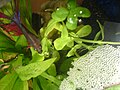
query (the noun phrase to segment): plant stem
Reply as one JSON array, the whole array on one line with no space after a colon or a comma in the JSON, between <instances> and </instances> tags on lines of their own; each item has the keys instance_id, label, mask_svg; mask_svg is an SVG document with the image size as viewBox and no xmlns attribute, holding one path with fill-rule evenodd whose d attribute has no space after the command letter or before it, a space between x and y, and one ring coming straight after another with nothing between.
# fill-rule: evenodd
<instances>
[{"instance_id":1,"label":"plant stem","mask_svg":"<svg viewBox=\"0 0 120 90\"><path fill-rule=\"evenodd\" d=\"M109 44L116 45L120 45L120 42L115 42L103 41L99 40L101 41L88 40L84 39L79 39L80 41L88 43L92 43L103 44Z\"/></svg>"}]
</instances>

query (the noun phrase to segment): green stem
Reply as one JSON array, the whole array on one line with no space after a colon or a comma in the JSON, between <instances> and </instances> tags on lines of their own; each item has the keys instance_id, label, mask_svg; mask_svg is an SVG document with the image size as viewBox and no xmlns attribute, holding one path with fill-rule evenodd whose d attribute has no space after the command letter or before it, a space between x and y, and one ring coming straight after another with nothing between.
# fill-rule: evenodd
<instances>
[{"instance_id":1,"label":"green stem","mask_svg":"<svg viewBox=\"0 0 120 90\"><path fill-rule=\"evenodd\" d=\"M120 45L120 42L115 42L103 41L99 41L89 40L83 39L79 39L80 41L88 43L92 43L103 44L109 44L116 45Z\"/></svg>"}]
</instances>

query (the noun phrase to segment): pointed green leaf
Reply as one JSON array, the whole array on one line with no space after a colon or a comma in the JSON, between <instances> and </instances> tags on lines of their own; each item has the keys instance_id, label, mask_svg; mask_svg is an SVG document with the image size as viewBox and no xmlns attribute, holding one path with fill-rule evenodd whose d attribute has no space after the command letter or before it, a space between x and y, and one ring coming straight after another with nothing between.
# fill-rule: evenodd
<instances>
[{"instance_id":1,"label":"pointed green leaf","mask_svg":"<svg viewBox=\"0 0 120 90\"><path fill-rule=\"evenodd\" d=\"M36 79L38 78L33 78L33 90L41 90L39 87L39 86Z\"/></svg>"},{"instance_id":2,"label":"pointed green leaf","mask_svg":"<svg viewBox=\"0 0 120 90\"><path fill-rule=\"evenodd\" d=\"M1 30L0 32L0 48L14 48L14 46L15 42L13 41L7 36L3 33L2 32ZM1 29L1 28L0 27L0 29Z\"/></svg>"},{"instance_id":3,"label":"pointed green leaf","mask_svg":"<svg viewBox=\"0 0 120 90\"><path fill-rule=\"evenodd\" d=\"M15 83L12 90L29 90L28 87L28 82L27 81L23 81L19 78L18 78Z\"/></svg>"},{"instance_id":4,"label":"pointed green leaf","mask_svg":"<svg viewBox=\"0 0 120 90\"><path fill-rule=\"evenodd\" d=\"M89 35L92 31L92 29L90 25L86 25L80 29L76 34L80 37L84 37Z\"/></svg>"},{"instance_id":5,"label":"pointed green leaf","mask_svg":"<svg viewBox=\"0 0 120 90\"><path fill-rule=\"evenodd\" d=\"M54 62L56 58L53 58L43 61L32 63L28 64L28 65L17 68L16 71L19 76L21 79L21 80L25 81L23 80L28 80L33 77L36 77L45 71L50 67L53 62L54 64Z\"/></svg>"},{"instance_id":6,"label":"pointed green leaf","mask_svg":"<svg viewBox=\"0 0 120 90\"><path fill-rule=\"evenodd\" d=\"M21 35L16 42L15 46L17 47L15 48L20 48L20 50L23 46L24 47L28 46L28 44L27 40L24 35Z\"/></svg>"},{"instance_id":7,"label":"pointed green leaf","mask_svg":"<svg viewBox=\"0 0 120 90\"><path fill-rule=\"evenodd\" d=\"M18 78L18 76L15 72L11 72L13 73L10 73L4 76L0 81L0 90L13 90L13 87L15 83L17 78Z\"/></svg>"},{"instance_id":8,"label":"pointed green leaf","mask_svg":"<svg viewBox=\"0 0 120 90\"><path fill-rule=\"evenodd\" d=\"M59 90L59 87L56 85L52 83L49 83L49 85L48 83L46 87L48 88L45 90Z\"/></svg>"},{"instance_id":9,"label":"pointed green leaf","mask_svg":"<svg viewBox=\"0 0 120 90\"><path fill-rule=\"evenodd\" d=\"M39 79L42 90L46 90L47 87L45 86L48 84L48 80L45 78L41 76L38 76L38 80Z\"/></svg>"},{"instance_id":10,"label":"pointed green leaf","mask_svg":"<svg viewBox=\"0 0 120 90\"><path fill-rule=\"evenodd\" d=\"M56 68L55 64L52 64L48 69L47 71L49 75L56 76L57 72L56 73Z\"/></svg>"}]
</instances>

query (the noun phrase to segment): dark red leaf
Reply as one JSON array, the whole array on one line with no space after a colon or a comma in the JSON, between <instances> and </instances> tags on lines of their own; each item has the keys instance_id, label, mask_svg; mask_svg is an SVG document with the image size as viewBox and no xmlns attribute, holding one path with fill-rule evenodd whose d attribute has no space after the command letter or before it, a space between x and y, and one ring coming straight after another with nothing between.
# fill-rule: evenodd
<instances>
[{"instance_id":1,"label":"dark red leaf","mask_svg":"<svg viewBox=\"0 0 120 90\"><path fill-rule=\"evenodd\" d=\"M10 18L4 14L5 13L0 12L0 18Z\"/></svg>"},{"instance_id":2,"label":"dark red leaf","mask_svg":"<svg viewBox=\"0 0 120 90\"><path fill-rule=\"evenodd\" d=\"M22 33L20 29L15 23L10 23L12 24L6 24L8 25L3 24L2 27L8 32L13 32L13 35L18 36L22 35Z\"/></svg>"}]
</instances>

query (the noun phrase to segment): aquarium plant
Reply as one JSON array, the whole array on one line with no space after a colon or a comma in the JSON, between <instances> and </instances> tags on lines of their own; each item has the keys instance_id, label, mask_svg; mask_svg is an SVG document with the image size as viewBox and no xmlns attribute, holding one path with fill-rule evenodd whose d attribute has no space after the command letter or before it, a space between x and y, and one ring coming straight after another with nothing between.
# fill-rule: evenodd
<instances>
[{"instance_id":1,"label":"aquarium plant","mask_svg":"<svg viewBox=\"0 0 120 90\"><path fill-rule=\"evenodd\" d=\"M88 36L90 35L92 31L92 27L89 25L85 25L81 23L79 23L82 19L87 18L89 18L91 14L89 10L87 8L83 7L77 5L76 0L70 0L66 1L66 6L62 7L62 6L58 7L55 9L50 10L51 14L50 15L50 20L36 33L32 26L32 12L31 7L30 0L26 3L26 1L24 0L13 0L9 1L0 7L0 90L32 90L30 89L37 90L59 90L59 85L61 89L60 83L62 85L64 81L63 79L67 77L67 71L73 66L71 63L77 60L82 57L86 57L86 53L93 50L97 47L103 44L120 44L120 42L115 42L103 41L104 39L104 31L103 27L97 19L97 21L100 28L100 30L96 35L93 40L89 40ZM63 80L62 84L61 83L62 79Z\"/></svg>"}]
</instances>

